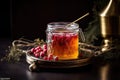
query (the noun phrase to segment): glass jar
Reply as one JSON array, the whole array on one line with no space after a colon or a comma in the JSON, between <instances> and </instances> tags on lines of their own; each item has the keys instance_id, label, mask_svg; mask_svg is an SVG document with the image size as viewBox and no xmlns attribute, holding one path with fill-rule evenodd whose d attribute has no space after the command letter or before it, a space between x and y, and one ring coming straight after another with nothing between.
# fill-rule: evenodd
<instances>
[{"instance_id":1,"label":"glass jar","mask_svg":"<svg viewBox=\"0 0 120 80\"><path fill-rule=\"evenodd\" d=\"M46 34L47 38L46 36L47 42L47 54L51 54L59 57L60 60L77 59L79 55L79 25L76 23L70 24L72 25L67 26L65 26L71 22L51 22L53 23L49 23L47 26Z\"/></svg>"}]
</instances>

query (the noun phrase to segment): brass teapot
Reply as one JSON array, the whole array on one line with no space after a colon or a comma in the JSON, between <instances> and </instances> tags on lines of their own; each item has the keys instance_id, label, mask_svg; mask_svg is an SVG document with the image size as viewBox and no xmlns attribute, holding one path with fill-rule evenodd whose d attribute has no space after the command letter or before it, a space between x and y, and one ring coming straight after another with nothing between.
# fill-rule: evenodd
<instances>
[{"instance_id":1,"label":"brass teapot","mask_svg":"<svg viewBox=\"0 0 120 80\"><path fill-rule=\"evenodd\" d=\"M110 0L107 6L100 15L101 32L102 36L104 39L104 48L103 46L102 51L106 50L110 47L112 46L116 46L119 45L120 41L119 42L120 34L120 0Z\"/></svg>"}]
</instances>

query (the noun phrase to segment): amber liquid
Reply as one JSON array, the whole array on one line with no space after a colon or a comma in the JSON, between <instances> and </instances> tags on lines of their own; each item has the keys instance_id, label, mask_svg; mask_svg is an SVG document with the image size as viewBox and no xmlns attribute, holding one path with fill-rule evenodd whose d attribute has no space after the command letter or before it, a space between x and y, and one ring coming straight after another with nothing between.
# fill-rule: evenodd
<instances>
[{"instance_id":1,"label":"amber liquid","mask_svg":"<svg viewBox=\"0 0 120 80\"><path fill-rule=\"evenodd\" d=\"M78 46L79 38L78 33L64 32L60 33L52 33L51 39L51 43L48 44L49 49L48 50L48 54L52 54L59 57L60 60L77 59L78 57L79 51L78 50Z\"/></svg>"}]
</instances>

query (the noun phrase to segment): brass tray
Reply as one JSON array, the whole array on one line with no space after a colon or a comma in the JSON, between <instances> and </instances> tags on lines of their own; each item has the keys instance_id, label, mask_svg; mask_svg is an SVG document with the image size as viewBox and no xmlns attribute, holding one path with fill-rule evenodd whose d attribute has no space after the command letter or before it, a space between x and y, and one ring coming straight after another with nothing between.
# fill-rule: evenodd
<instances>
[{"instance_id":1,"label":"brass tray","mask_svg":"<svg viewBox=\"0 0 120 80\"><path fill-rule=\"evenodd\" d=\"M55 68L59 69L64 68L70 68L79 67L87 65L91 63L91 60L93 60L93 57L100 56L98 55L104 54L112 50L112 49L116 49L113 47L108 47L107 50L103 51L102 52L102 47L105 47L103 46L94 46L83 42L79 42L79 54L80 52L78 59L66 60L51 61L45 60L41 58L37 58L33 55L29 53L31 52L29 51L31 48L36 46L34 42L33 41L25 40L27 39L23 40L25 39L21 40L23 39L19 40L16 40L12 43L14 47L15 46L16 47L17 45L18 50L22 52L26 53L26 60L29 65L29 70L32 71L33 71L39 68ZM43 43L44 45L44 42L40 43L42 44ZM27 45L30 44L32 45ZM82 53L82 57L81 55Z\"/></svg>"},{"instance_id":2,"label":"brass tray","mask_svg":"<svg viewBox=\"0 0 120 80\"><path fill-rule=\"evenodd\" d=\"M31 71L35 70L37 68L35 67L40 68L58 68L56 69L61 68L71 68L84 66L90 64L90 62L92 55L89 53L83 53L82 51L82 58L81 56L77 58L79 59L64 60L52 61L50 61L38 58L35 57L28 52L26 54L26 59L27 63L29 63L30 64L29 69Z\"/></svg>"}]
</instances>

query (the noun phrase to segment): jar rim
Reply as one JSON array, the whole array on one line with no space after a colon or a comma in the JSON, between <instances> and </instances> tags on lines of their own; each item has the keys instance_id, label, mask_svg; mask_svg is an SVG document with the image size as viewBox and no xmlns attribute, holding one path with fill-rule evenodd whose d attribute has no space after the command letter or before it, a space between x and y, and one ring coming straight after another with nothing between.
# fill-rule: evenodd
<instances>
[{"instance_id":1,"label":"jar rim","mask_svg":"<svg viewBox=\"0 0 120 80\"><path fill-rule=\"evenodd\" d=\"M47 24L47 29L50 30L60 28L72 30L73 29L78 29L79 28L79 24L77 23L73 23L69 26L65 26L67 25L71 23L72 22L52 22Z\"/></svg>"}]
</instances>

